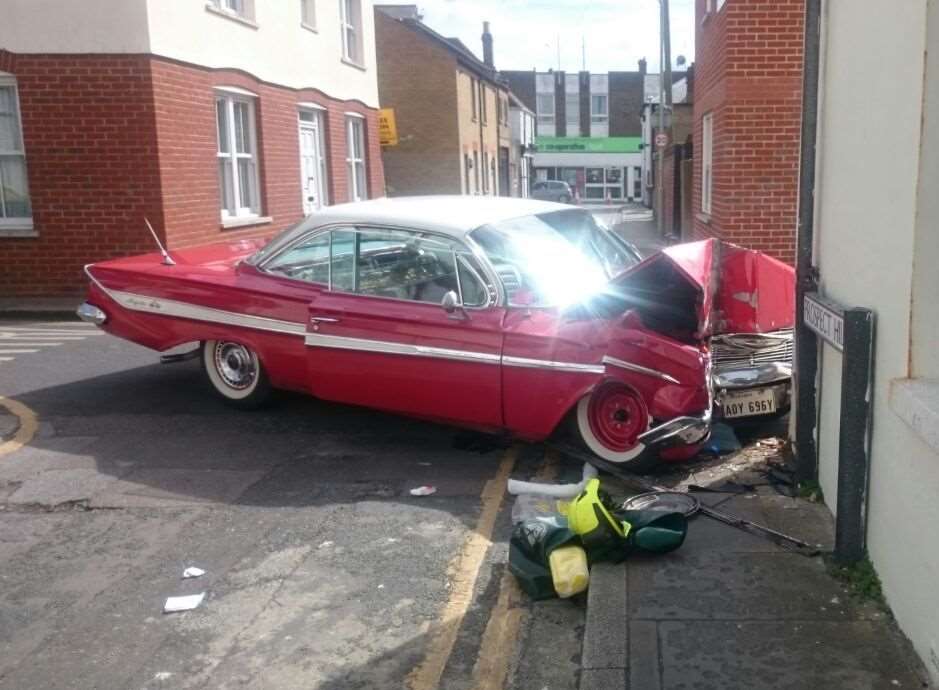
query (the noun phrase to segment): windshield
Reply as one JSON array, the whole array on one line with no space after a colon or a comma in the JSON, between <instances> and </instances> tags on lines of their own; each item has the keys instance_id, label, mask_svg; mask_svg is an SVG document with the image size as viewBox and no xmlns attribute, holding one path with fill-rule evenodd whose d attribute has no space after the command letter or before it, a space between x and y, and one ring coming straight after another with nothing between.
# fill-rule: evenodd
<instances>
[{"instance_id":1,"label":"windshield","mask_svg":"<svg viewBox=\"0 0 939 690\"><path fill-rule=\"evenodd\" d=\"M481 227L469 234L482 248L502 280L510 306L568 306L582 301L602 292L612 278L640 261L627 244L614 238L611 232L597 223L591 214L577 208L545 214L526 216Z\"/></svg>"}]
</instances>

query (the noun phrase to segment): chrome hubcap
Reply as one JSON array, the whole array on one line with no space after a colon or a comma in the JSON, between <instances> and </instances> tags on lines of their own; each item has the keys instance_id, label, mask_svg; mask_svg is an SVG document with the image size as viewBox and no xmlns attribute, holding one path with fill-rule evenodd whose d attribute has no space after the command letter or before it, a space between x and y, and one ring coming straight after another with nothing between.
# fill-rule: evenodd
<instances>
[{"instance_id":1,"label":"chrome hubcap","mask_svg":"<svg viewBox=\"0 0 939 690\"><path fill-rule=\"evenodd\" d=\"M225 383L233 389L243 390L251 386L257 375L257 368L251 352L244 346L236 343L226 342L218 342L213 353L216 371Z\"/></svg>"}]
</instances>

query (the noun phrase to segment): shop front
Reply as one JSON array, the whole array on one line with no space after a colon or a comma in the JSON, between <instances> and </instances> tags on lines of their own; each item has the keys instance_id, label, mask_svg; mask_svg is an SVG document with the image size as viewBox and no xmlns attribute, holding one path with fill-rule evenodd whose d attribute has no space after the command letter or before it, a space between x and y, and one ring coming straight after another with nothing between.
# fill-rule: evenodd
<instances>
[{"instance_id":1,"label":"shop front","mask_svg":"<svg viewBox=\"0 0 939 690\"><path fill-rule=\"evenodd\" d=\"M615 137L599 138L577 137L538 137L533 163L535 180L560 180L568 183L578 200L596 203L619 202L626 200L642 200L642 162L639 137Z\"/></svg>"}]
</instances>

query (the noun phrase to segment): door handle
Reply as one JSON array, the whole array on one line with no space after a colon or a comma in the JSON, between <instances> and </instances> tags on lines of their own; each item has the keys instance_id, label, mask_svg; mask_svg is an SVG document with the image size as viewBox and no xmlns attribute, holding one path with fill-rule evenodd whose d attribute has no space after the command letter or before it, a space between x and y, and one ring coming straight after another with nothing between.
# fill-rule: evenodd
<instances>
[{"instance_id":1,"label":"door handle","mask_svg":"<svg viewBox=\"0 0 939 690\"><path fill-rule=\"evenodd\" d=\"M311 323L337 323L341 320L337 318L323 317L311 317Z\"/></svg>"}]
</instances>

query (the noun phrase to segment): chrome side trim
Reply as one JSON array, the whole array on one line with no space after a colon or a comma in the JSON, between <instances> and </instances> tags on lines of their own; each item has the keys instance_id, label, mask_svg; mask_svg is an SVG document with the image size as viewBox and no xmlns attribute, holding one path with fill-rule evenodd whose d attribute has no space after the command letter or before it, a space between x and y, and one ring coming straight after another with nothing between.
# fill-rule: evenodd
<instances>
[{"instance_id":1,"label":"chrome side trim","mask_svg":"<svg viewBox=\"0 0 939 690\"><path fill-rule=\"evenodd\" d=\"M605 355L602 359L602 363L627 370L651 376L676 384L681 384L678 380L664 372L625 361L620 359Z\"/></svg>"},{"instance_id":2,"label":"chrome side trim","mask_svg":"<svg viewBox=\"0 0 939 690\"><path fill-rule=\"evenodd\" d=\"M305 335L306 331L305 324L221 310L172 300L102 288L105 292L121 306L131 310L195 320L300 336Z\"/></svg>"},{"instance_id":3,"label":"chrome side trim","mask_svg":"<svg viewBox=\"0 0 939 690\"><path fill-rule=\"evenodd\" d=\"M340 336L327 335L316 333L306 333L305 344L311 347L319 347L351 350L389 354L423 357L480 363L485 364L499 364L501 359L500 355L487 353L392 342Z\"/></svg>"},{"instance_id":4,"label":"chrome side trim","mask_svg":"<svg viewBox=\"0 0 939 690\"><path fill-rule=\"evenodd\" d=\"M554 361L507 356L503 356L502 361L503 365L512 367L545 369L559 371L565 371L581 373L602 374L605 372L605 367L601 365Z\"/></svg>"}]
</instances>

